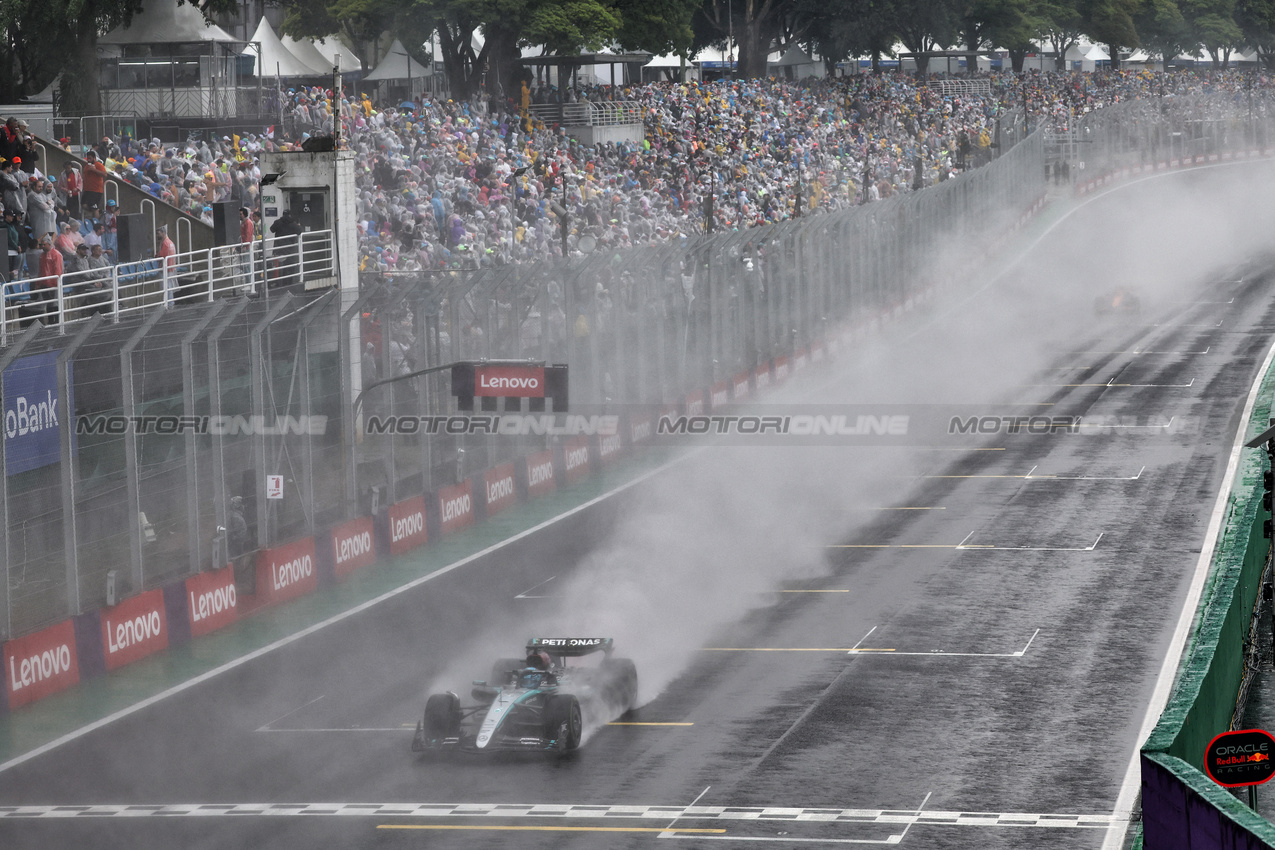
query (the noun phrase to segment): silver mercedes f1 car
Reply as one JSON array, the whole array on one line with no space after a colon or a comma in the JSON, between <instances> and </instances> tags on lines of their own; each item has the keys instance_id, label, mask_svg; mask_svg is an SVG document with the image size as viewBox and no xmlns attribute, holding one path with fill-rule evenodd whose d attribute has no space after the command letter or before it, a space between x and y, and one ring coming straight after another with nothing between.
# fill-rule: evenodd
<instances>
[{"instance_id":1,"label":"silver mercedes f1 car","mask_svg":"<svg viewBox=\"0 0 1275 850\"><path fill-rule=\"evenodd\" d=\"M429 695L412 741L413 753L523 751L569 752L579 747L586 722L606 722L634 708L637 694L637 672L632 660L614 657L612 638L533 638L527 642L525 658L499 658L487 680L475 681L470 694L475 703L465 706L454 691ZM599 664L569 666L568 661L601 652L604 656Z\"/></svg>"}]
</instances>

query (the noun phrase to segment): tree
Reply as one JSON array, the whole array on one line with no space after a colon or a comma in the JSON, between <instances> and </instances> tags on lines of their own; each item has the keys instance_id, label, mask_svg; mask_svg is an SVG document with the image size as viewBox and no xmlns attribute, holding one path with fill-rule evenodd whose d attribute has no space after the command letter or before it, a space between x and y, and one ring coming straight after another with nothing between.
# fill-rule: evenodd
<instances>
[{"instance_id":1,"label":"tree","mask_svg":"<svg viewBox=\"0 0 1275 850\"><path fill-rule=\"evenodd\" d=\"M958 11L952 0L897 0L893 5L893 29L906 47L916 55L917 72L921 77L928 73L929 57L925 54L951 45L956 41L959 24Z\"/></svg>"},{"instance_id":2,"label":"tree","mask_svg":"<svg viewBox=\"0 0 1275 850\"><path fill-rule=\"evenodd\" d=\"M795 11L796 0L705 0L699 16L706 25L700 31L707 30L714 36L697 39L701 43L722 41L732 34L740 51L736 71L738 76L746 78L764 77L766 73L768 53L784 31L783 17Z\"/></svg>"},{"instance_id":3,"label":"tree","mask_svg":"<svg viewBox=\"0 0 1275 850\"><path fill-rule=\"evenodd\" d=\"M1228 65L1230 54L1243 41L1243 34L1235 19L1236 0L1180 0L1179 6L1192 42L1209 53L1214 69L1223 69Z\"/></svg>"},{"instance_id":4,"label":"tree","mask_svg":"<svg viewBox=\"0 0 1275 850\"><path fill-rule=\"evenodd\" d=\"M1134 22L1134 16L1139 10L1139 0L1078 0L1078 9L1084 22L1084 32L1096 42L1108 45L1113 70L1120 67L1119 53L1120 47L1137 47L1140 43L1138 30Z\"/></svg>"},{"instance_id":5,"label":"tree","mask_svg":"<svg viewBox=\"0 0 1275 850\"><path fill-rule=\"evenodd\" d=\"M1055 54L1055 69L1061 71L1066 69L1066 53L1079 42L1084 30L1084 20L1077 6L1076 0L1042 0L1034 6L1033 12L1040 23L1040 33L1049 44Z\"/></svg>"},{"instance_id":6,"label":"tree","mask_svg":"<svg viewBox=\"0 0 1275 850\"><path fill-rule=\"evenodd\" d=\"M977 74L977 57L980 52L1000 42L999 35L1010 30L1025 17L1025 0L962 0L955 10L958 17L958 31L966 49L967 74Z\"/></svg>"},{"instance_id":7,"label":"tree","mask_svg":"<svg viewBox=\"0 0 1275 850\"><path fill-rule=\"evenodd\" d=\"M1256 51L1259 58L1268 69L1275 68L1275 0L1239 0L1236 7L1235 18L1237 23L1241 28L1243 43Z\"/></svg>"},{"instance_id":8,"label":"tree","mask_svg":"<svg viewBox=\"0 0 1275 850\"><path fill-rule=\"evenodd\" d=\"M670 54L690 58L694 35L691 21L703 0L622 0L615 5L621 17L621 24L616 36L616 42L623 50L644 50L659 55Z\"/></svg>"},{"instance_id":9,"label":"tree","mask_svg":"<svg viewBox=\"0 0 1275 850\"><path fill-rule=\"evenodd\" d=\"M1160 56L1165 63L1182 53L1194 54L1199 47L1175 0L1145 0L1135 19L1141 44L1149 53Z\"/></svg>"},{"instance_id":10,"label":"tree","mask_svg":"<svg viewBox=\"0 0 1275 850\"><path fill-rule=\"evenodd\" d=\"M794 14L810 37L815 50L823 59L830 75L837 64L852 56L873 55L874 72L879 73L879 54L888 52L896 37L891 30L893 19L890 0L802 0L794 8Z\"/></svg>"}]
</instances>

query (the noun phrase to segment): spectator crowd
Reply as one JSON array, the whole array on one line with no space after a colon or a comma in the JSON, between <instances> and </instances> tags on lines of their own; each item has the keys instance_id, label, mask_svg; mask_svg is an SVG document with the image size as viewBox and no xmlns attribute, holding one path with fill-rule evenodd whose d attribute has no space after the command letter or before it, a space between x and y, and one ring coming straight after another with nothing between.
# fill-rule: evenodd
<instances>
[{"instance_id":1,"label":"spectator crowd","mask_svg":"<svg viewBox=\"0 0 1275 850\"><path fill-rule=\"evenodd\" d=\"M365 95L338 98L343 146L355 150L360 266L364 271L409 271L469 268L551 258L578 249L585 235L601 248L645 245L830 211L924 188L987 162L1015 141L1025 124L1067 128L1088 111L1131 99L1158 99L1161 104L1195 94L1236 99L1270 94L1270 80L1237 72L1164 74L1139 72L986 74L968 86L946 88L902 74L866 75L804 81L728 80L568 90L561 95L537 86L534 100L622 100L639 104L644 128L643 140L585 146L527 110L531 92L503 103L420 97L411 105L377 106ZM174 142L107 136L84 153L86 167L43 174L37 146L20 121L11 118L0 130L0 192L8 241L9 275L36 276L57 268L82 270L111 262L116 248L115 203L104 195L104 179L111 174L211 224L212 203L229 200L243 208L243 239L251 238L261 172L255 160L262 151L298 149L309 138L331 132L334 120L332 92L317 88L287 90L282 123L262 132Z\"/></svg>"}]
</instances>

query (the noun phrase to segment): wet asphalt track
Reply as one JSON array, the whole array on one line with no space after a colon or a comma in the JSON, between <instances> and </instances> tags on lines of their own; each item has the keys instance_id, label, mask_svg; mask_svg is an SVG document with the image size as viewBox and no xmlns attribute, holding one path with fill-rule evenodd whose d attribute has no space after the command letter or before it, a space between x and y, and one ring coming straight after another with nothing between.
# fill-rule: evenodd
<instances>
[{"instance_id":1,"label":"wet asphalt track","mask_svg":"<svg viewBox=\"0 0 1275 850\"><path fill-rule=\"evenodd\" d=\"M622 720L690 726L606 726L573 757L418 760L407 751L425 683L474 640L497 632L522 636L521 622L553 612L553 594L527 593L589 553L635 494L614 497L550 529L1 773L0 806L293 804L265 815L203 808L203 816L144 813L0 821L0 847L521 847L640 848L671 840L723 848L827 846L849 841L933 848L1098 848L1202 540L1244 399L1275 330L1271 278L1259 268L1202 284L1180 303L1149 304L1139 316L1095 319L1088 304L1050 321L1075 323L1074 333L1015 400L1052 403L1051 411L1134 424L1178 416L1178 430L1137 427L1069 438L1015 440L999 435L979 444L1005 451L933 453L924 478L901 482L893 506L932 509L883 511L830 553L830 573L784 589L833 592L775 593L724 631L668 689ZM979 311L987 298L1013 301L1025 282L1003 284L955 309ZM546 808L492 810L492 804L540 804Z\"/></svg>"}]
</instances>

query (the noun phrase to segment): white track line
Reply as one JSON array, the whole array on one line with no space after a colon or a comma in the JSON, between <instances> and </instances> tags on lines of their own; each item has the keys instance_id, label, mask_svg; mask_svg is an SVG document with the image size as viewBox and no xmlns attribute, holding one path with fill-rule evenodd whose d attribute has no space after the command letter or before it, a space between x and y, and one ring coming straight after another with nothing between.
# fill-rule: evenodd
<instances>
[{"instance_id":1,"label":"white track line","mask_svg":"<svg viewBox=\"0 0 1275 850\"><path fill-rule=\"evenodd\" d=\"M506 539L331 617L232 660L161 692L65 734L49 742L0 764L1 773L42 755L67 743L245 664L373 607L385 601L517 542L630 488L642 483L685 459L684 455L675 458L577 506Z\"/></svg>"},{"instance_id":2,"label":"white track line","mask_svg":"<svg viewBox=\"0 0 1275 850\"><path fill-rule=\"evenodd\" d=\"M270 727L282 720L306 708L324 698L324 694L319 696L291 710L269 722L263 725L257 730L258 732L271 731Z\"/></svg>"},{"instance_id":3,"label":"white track line","mask_svg":"<svg viewBox=\"0 0 1275 850\"><path fill-rule=\"evenodd\" d=\"M148 818L244 816L278 817L328 815L343 817L461 818L465 819L610 822L629 820L733 822L777 822L801 824L866 824L1064 829L1091 829L1108 827L1112 816L1104 814L940 811L769 807L612 805L604 804L521 804L424 802L364 803L197 803L102 805L0 806L0 820L47 820L96 818Z\"/></svg>"},{"instance_id":4,"label":"white track line","mask_svg":"<svg viewBox=\"0 0 1275 850\"><path fill-rule=\"evenodd\" d=\"M694 799L689 806L693 807L697 803L705 796L712 786L708 784ZM668 830L672 830L677 821L682 817L679 815L673 819L666 828Z\"/></svg>"},{"instance_id":5,"label":"white track line","mask_svg":"<svg viewBox=\"0 0 1275 850\"><path fill-rule=\"evenodd\" d=\"M1140 787L1140 749L1157 722L1168 700L1213 558L1255 403L1265 376L1275 358L1275 343L1268 350L1246 400L1222 484L1214 506L1201 550L1176 627L1163 662L1118 795L1112 821L1101 850L1121 850L1128 825Z\"/></svg>"},{"instance_id":6,"label":"white track line","mask_svg":"<svg viewBox=\"0 0 1275 850\"><path fill-rule=\"evenodd\" d=\"M532 599L555 598L551 596L529 595L533 591L554 580L557 576L552 576L547 579L530 588L514 597L516 599Z\"/></svg>"}]
</instances>

